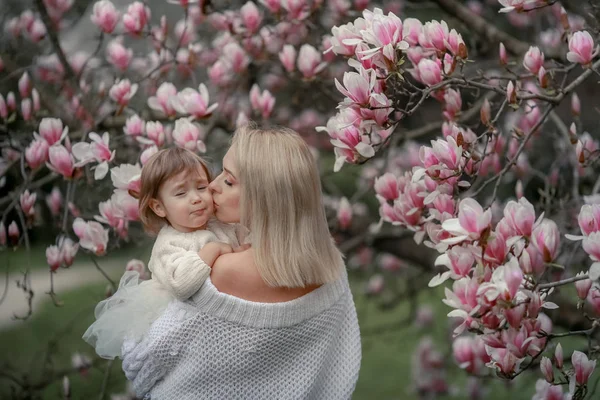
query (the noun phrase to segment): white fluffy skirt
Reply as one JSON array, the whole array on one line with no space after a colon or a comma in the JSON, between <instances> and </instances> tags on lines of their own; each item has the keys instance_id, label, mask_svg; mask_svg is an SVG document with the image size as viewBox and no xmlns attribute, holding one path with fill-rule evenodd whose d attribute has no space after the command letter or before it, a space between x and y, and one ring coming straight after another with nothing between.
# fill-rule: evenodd
<instances>
[{"instance_id":1,"label":"white fluffy skirt","mask_svg":"<svg viewBox=\"0 0 600 400\"><path fill-rule=\"evenodd\" d=\"M144 281L139 279L139 273L134 271L126 271L120 281L118 290L109 298L102 301L95 308L96 321L91 325L83 335L83 339L95 348L98 355L107 359L113 359L121 356L121 348L125 338L140 340L153 322L157 319L167 306L174 298L161 284L152 279Z\"/></svg>"}]
</instances>

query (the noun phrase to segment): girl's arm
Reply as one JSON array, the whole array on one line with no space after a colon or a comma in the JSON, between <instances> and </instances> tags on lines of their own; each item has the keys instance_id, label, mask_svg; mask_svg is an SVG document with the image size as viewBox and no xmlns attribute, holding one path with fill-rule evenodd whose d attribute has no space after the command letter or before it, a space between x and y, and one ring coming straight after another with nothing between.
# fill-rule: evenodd
<instances>
[{"instance_id":1,"label":"girl's arm","mask_svg":"<svg viewBox=\"0 0 600 400\"><path fill-rule=\"evenodd\" d=\"M211 267L200 257L198 250L210 242L218 241L216 236L208 231L203 231L201 236L190 234L179 234L167 237L158 237L154 246L149 266L154 278L162 284L178 299L183 301L189 298L199 289L210 274Z\"/></svg>"}]
</instances>

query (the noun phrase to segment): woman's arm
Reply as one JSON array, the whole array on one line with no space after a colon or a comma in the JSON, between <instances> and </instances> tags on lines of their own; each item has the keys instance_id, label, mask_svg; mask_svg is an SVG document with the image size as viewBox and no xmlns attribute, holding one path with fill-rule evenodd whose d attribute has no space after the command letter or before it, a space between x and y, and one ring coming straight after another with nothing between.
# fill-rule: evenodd
<instances>
[{"instance_id":1,"label":"woman's arm","mask_svg":"<svg viewBox=\"0 0 600 400\"><path fill-rule=\"evenodd\" d=\"M222 255L216 259L211 272L211 280L214 286L221 292L246 300L256 302L273 303L289 301L302 296L317 288L316 285L300 288L271 287L265 283L260 274L254 260L253 250L251 248L242 252L226 254Z\"/></svg>"}]
</instances>

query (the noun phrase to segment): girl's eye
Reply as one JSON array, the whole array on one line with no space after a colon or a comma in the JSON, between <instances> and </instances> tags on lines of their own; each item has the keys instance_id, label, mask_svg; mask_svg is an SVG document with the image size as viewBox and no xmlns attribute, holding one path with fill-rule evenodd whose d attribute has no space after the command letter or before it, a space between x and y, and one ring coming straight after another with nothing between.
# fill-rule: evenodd
<instances>
[{"instance_id":1,"label":"girl's eye","mask_svg":"<svg viewBox=\"0 0 600 400\"><path fill-rule=\"evenodd\" d=\"M208 187L206 186L200 186L199 185L198 190L204 190Z\"/></svg>"},{"instance_id":2,"label":"girl's eye","mask_svg":"<svg viewBox=\"0 0 600 400\"><path fill-rule=\"evenodd\" d=\"M232 183L230 182L226 179L225 178L224 182L226 185L231 186L232 186Z\"/></svg>"},{"instance_id":3,"label":"girl's eye","mask_svg":"<svg viewBox=\"0 0 600 400\"><path fill-rule=\"evenodd\" d=\"M179 197L185 194L185 192L179 192L174 196Z\"/></svg>"}]
</instances>

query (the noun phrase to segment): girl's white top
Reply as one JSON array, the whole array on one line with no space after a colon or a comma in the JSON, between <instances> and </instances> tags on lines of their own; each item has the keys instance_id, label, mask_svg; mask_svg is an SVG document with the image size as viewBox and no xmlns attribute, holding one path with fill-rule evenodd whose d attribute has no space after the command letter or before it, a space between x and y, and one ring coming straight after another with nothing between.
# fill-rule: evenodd
<instances>
[{"instance_id":1,"label":"girl's white top","mask_svg":"<svg viewBox=\"0 0 600 400\"><path fill-rule=\"evenodd\" d=\"M360 332L353 300L345 271L337 281L323 286L298 299L281 303L260 303L247 301L219 292L208 278L198 293L186 302L171 302L161 317L155 321L142 341L127 340L123 347L123 370L139 396L150 394L151 399L169 400L222 399L350 399L357 380L361 358Z\"/></svg>"},{"instance_id":2,"label":"girl's white top","mask_svg":"<svg viewBox=\"0 0 600 400\"><path fill-rule=\"evenodd\" d=\"M210 267L199 257L198 252L205 244L214 241L228 242L233 246L238 246L235 227L212 220L209 224L207 230L199 230L187 233L180 232L169 226L164 226L159 233L154 244L148 267L152 274L152 279L145 281L140 280L138 272L126 271L122 277L117 291L109 298L100 302L95 309L96 320L83 335L83 339L94 347L99 356L109 359L121 356L121 349L125 336L138 340L145 334L154 320L160 316L168 304L174 299L185 300L198 291L210 273Z\"/></svg>"}]
</instances>

